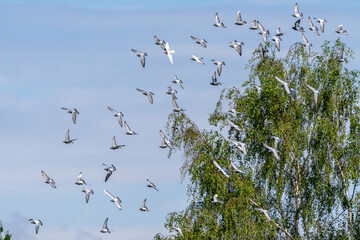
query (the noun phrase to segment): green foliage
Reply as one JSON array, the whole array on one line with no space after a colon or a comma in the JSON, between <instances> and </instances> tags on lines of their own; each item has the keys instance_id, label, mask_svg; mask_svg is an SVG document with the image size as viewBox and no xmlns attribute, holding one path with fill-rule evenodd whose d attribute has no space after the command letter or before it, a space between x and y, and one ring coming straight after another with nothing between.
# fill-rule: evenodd
<instances>
[{"instance_id":1,"label":"green foliage","mask_svg":"<svg viewBox=\"0 0 360 240\"><path fill-rule=\"evenodd\" d=\"M348 70L343 62L338 61L339 52L344 48L344 56L352 59L353 52L338 40L333 44L327 41L322 46L322 51L308 57L300 43L295 43L289 50L288 55L284 58L276 58L274 48L269 44L264 45L268 53L263 62L256 50L248 65L250 72L249 80L243 84L243 91L235 87L223 90L214 112L209 119L210 124L219 127L219 131L200 131L195 124L183 113L173 113L169 115L168 125L174 145L183 150L185 157L181 173L183 177L189 176L191 182L188 188L190 204L184 211L169 213L164 226L171 231L178 227L182 229L184 238L179 235L163 236L157 235L157 239L360 239L360 192L358 188L360 176L360 110L358 105L359 91L359 72L355 70ZM273 135L281 139L278 146L279 161L264 145L274 146ZM246 144L247 152L246 156L228 139L231 137ZM237 114L222 111L224 103L235 101ZM226 178L213 164L213 160L230 171L230 179ZM275 77L286 81L293 92L293 97L283 89ZM241 132L232 127L225 133L224 129L228 124L227 118L240 127ZM254 208L260 208L268 210L272 220L268 222L263 213ZM316 105L314 95L307 85L312 86L320 92ZM230 167L230 161L234 162L245 174L237 173ZM259 100L257 91L253 85L257 82L263 88ZM181 126L184 130L184 137L179 135L173 126ZM212 197L216 194L223 203L212 203ZM228 192L229 183L236 191Z\"/></svg>"},{"instance_id":2,"label":"green foliage","mask_svg":"<svg viewBox=\"0 0 360 240\"><path fill-rule=\"evenodd\" d=\"M10 240L12 239L11 236L7 230L4 237L3 233L4 231L1 221L0 222L0 240Z\"/></svg>"}]
</instances>

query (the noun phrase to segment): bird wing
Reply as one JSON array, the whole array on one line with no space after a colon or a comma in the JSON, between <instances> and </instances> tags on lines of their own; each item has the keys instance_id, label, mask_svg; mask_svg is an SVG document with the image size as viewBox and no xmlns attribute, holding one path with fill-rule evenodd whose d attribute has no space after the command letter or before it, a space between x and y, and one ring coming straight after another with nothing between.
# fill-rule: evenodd
<instances>
[{"instance_id":1,"label":"bird wing","mask_svg":"<svg viewBox=\"0 0 360 240\"><path fill-rule=\"evenodd\" d=\"M227 118L227 122L234 128L239 131L241 131L240 127L236 125L231 121L228 119Z\"/></svg>"},{"instance_id":2,"label":"bird wing","mask_svg":"<svg viewBox=\"0 0 360 240\"><path fill-rule=\"evenodd\" d=\"M146 208L146 199L145 199L142 204L142 208Z\"/></svg>"},{"instance_id":3,"label":"bird wing","mask_svg":"<svg viewBox=\"0 0 360 240\"><path fill-rule=\"evenodd\" d=\"M138 91L144 93L145 91L141 89L137 88L135 89Z\"/></svg>"},{"instance_id":4,"label":"bird wing","mask_svg":"<svg viewBox=\"0 0 360 240\"><path fill-rule=\"evenodd\" d=\"M153 98L151 93L147 93L147 96L150 103L153 104Z\"/></svg>"},{"instance_id":5,"label":"bird wing","mask_svg":"<svg viewBox=\"0 0 360 240\"><path fill-rule=\"evenodd\" d=\"M175 99L173 97L172 101L173 107L177 109L179 108L177 104Z\"/></svg>"},{"instance_id":6,"label":"bird wing","mask_svg":"<svg viewBox=\"0 0 360 240\"><path fill-rule=\"evenodd\" d=\"M47 181L50 180L50 179L44 171L41 171L41 172L43 176Z\"/></svg>"},{"instance_id":7,"label":"bird wing","mask_svg":"<svg viewBox=\"0 0 360 240\"><path fill-rule=\"evenodd\" d=\"M62 110L70 110L67 108L61 107Z\"/></svg>"},{"instance_id":8,"label":"bird wing","mask_svg":"<svg viewBox=\"0 0 360 240\"><path fill-rule=\"evenodd\" d=\"M115 198L111 193L106 190L104 190L105 194L109 196L113 201Z\"/></svg>"},{"instance_id":9,"label":"bird wing","mask_svg":"<svg viewBox=\"0 0 360 240\"><path fill-rule=\"evenodd\" d=\"M124 125L127 131L127 132L131 132L131 130L128 125L126 121L124 121Z\"/></svg>"},{"instance_id":10,"label":"bird wing","mask_svg":"<svg viewBox=\"0 0 360 240\"><path fill-rule=\"evenodd\" d=\"M267 31L265 29L259 21L257 21L257 24L259 29L262 33Z\"/></svg>"},{"instance_id":11,"label":"bird wing","mask_svg":"<svg viewBox=\"0 0 360 240\"><path fill-rule=\"evenodd\" d=\"M35 226L35 230L36 234L38 234L39 228L39 222L37 222Z\"/></svg>"},{"instance_id":12,"label":"bird wing","mask_svg":"<svg viewBox=\"0 0 360 240\"><path fill-rule=\"evenodd\" d=\"M315 28L314 24L312 22L310 17L308 17L308 22L309 24L311 29Z\"/></svg>"},{"instance_id":13,"label":"bird wing","mask_svg":"<svg viewBox=\"0 0 360 240\"><path fill-rule=\"evenodd\" d=\"M218 63L220 64L217 64L217 70L219 77L221 75L222 69L222 63Z\"/></svg>"},{"instance_id":14,"label":"bird wing","mask_svg":"<svg viewBox=\"0 0 360 240\"><path fill-rule=\"evenodd\" d=\"M220 25L220 20L217 12L216 11L215 18L215 23L218 25Z\"/></svg>"},{"instance_id":15,"label":"bird wing","mask_svg":"<svg viewBox=\"0 0 360 240\"><path fill-rule=\"evenodd\" d=\"M142 67L145 67L145 55L143 54L141 54L140 59L141 59L141 63Z\"/></svg>"},{"instance_id":16,"label":"bird wing","mask_svg":"<svg viewBox=\"0 0 360 240\"><path fill-rule=\"evenodd\" d=\"M105 178L105 182L107 182L107 181L112 174L112 171L109 171L106 176Z\"/></svg>"},{"instance_id":17,"label":"bird wing","mask_svg":"<svg viewBox=\"0 0 360 240\"><path fill-rule=\"evenodd\" d=\"M197 42L201 40L200 39L193 36L190 37Z\"/></svg>"},{"instance_id":18,"label":"bird wing","mask_svg":"<svg viewBox=\"0 0 360 240\"><path fill-rule=\"evenodd\" d=\"M86 191L86 203L88 203L90 195L90 191Z\"/></svg>"},{"instance_id":19,"label":"bird wing","mask_svg":"<svg viewBox=\"0 0 360 240\"><path fill-rule=\"evenodd\" d=\"M159 131L162 138L164 140L166 137L162 131L161 129L160 131Z\"/></svg>"},{"instance_id":20,"label":"bird wing","mask_svg":"<svg viewBox=\"0 0 360 240\"><path fill-rule=\"evenodd\" d=\"M115 147L116 146L116 142L115 135L112 140L112 146Z\"/></svg>"},{"instance_id":21,"label":"bird wing","mask_svg":"<svg viewBox=\"0 0 360 240\"><path fill-rule=\"evenodd\" d=\"M76 124L76 114L77 114L75 110L73 111L72 112L72 119L74 124Z\"/></svg>"},{"instance_id":22,"label":"bird wing","mask_svg":"<svg viewBox=\"0 0 360 240\"><path fill-rule=\"evenodd\" d=\"M298 15L299 14L299 10L297 2L294 7L294 15Z\"/></svg>"},{"instance_id":23,"label":"bird wing","mask_svg":"<svg viewBox=\"0 0 360 240\"><path fill-rule=\"evenodd\" d=\"M108 106L106 107L112 112L117 115L118 114L120 113Z\"/></svg>"},{"instance_id":24,"label":"bird wing","mask_svg":"<svg viewBox=\"0 0 360 240\"><path fill-rule=\"evenodd\" d=\"M106 218L103 224L103 229L107 229L108 218Z\"/></svg>"},{"instance_id":25,"label":"bird wing","mask_svg":"<svg viewBox=\"0 0 360 240\"><path fill-rule=\"evenodd\" d=\"M218 163L214 160L213 161L214 165L222 172L225 177L229 178L230 177Z\"/></svg>"},{"instance_id":26,"label":"bird wing","mask_svg":"<svg viewBox=\"0 0 360 240\"><path fill-rule=\"evenodd\" d=\"M65 140L65 141L69 141L69 134L70 130L68 129L66 133Z\"/></svg>"},{"instance_id":27,"label":"bird wing","mask_svg":"<svg viewBox=\"0 0 360 240\"><path fill-rule=\"evenodd\" d=\"M239 23L243 22L242 21L240 10L237 12L237 22Z\"/></svg>"},{"instance_id":28,"label":"bird wing","mask_svg":"<svg viewBox=\"0 0 360 240\"><path fill-rule=\"evenodd\" d=\"M140 51L133 49L130 50L133 51L135 53L140 55L142 53Z\"/></svg>"}]
</instances>

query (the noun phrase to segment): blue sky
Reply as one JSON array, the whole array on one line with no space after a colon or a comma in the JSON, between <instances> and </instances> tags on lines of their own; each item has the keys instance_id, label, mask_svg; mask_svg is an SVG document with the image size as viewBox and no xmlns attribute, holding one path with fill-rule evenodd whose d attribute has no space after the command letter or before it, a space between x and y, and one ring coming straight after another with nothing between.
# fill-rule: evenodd
<instances>
[{"instance_id":1,"label":"blue sky","mask_svg":"<svg viewBox=\"0 0 360 240\"><path fill-rule=\"evenodd\" d=\"M78 240L107 239L149 239L158 232L169 234L163 227L167 213L184 209L187 205L186 187L187 181L182 182L179 171L184 153L178 151L171 159L167 159L167 150L159 149L160 141L159 129L164 129L168 115L172 110L171 98L165 94L168 85L178 90L178 103L201 128L209 128L207 118L214 108L221 89L242 85L249 73L244 68L253 51L262 40L256 31L250 31L247 26L239 27L234 25L237 10L241 10L243 19L249 21L257 19L273 34L278 26L285 32L279 56L284 56L288 48L296 41L301 41L301 34L291 30L295 19L291 17L295 1L242 1L195 1L144 1L86 0L58 1L2 0L0 6L0 109L3 114L0 120L1 150L0 187L0 218L17 240L47 240L74 239ZM306 19L302 23L306 31L305 35L313 45L312 51L318 51L324 40L334 41L339 37L335 32L337 25L343 24L350 36L341 37L355 52L355 61L349 64L349 68L359 67L358 27L353 23L358 21L359 2L353 1L334 5L335 1L303 1L298 4ZM308 30L307 16L327 18L326 32L319 37ZM106 106L122 111L131 128L140 134L136 136L127 136ZM219 81L224 82L221 88L208 85L216 68L209 59L218 59L227 62ZM95 193L86 205L82 188L74 184L77 174L81 171ZM175 51L173 66L152 39L155 34L161 39L166 40ZM104 188L123 200L123 211L118 211L103 192ZM104 183L105 172L101 163L113 164L118 168L108 182ZM80 113L76 126L71 121L71 116L59 107L76 107ZM242 58L228 46L230 40L244 41ZM147 52L146 67L142 68L131 48ZM41 169L57 182L58 188L54 189L42 182ZM34 226L27 222L29 218L40 218L44 223L38 235L34 235ZM105 236L99 232L105 217L109 217L109 228L115 230L111 235ZM153 105L149 104L146 97L137 92L136 87L155 92ZM192 41L190 34L208 40L208 48L204 49ZM110 151L111 139L115 135L119 144L125 144L126 148L116 151ZM69 135L79 139L72 145L62 144L67 129L71 130ZM212 26L216 11L227 28L219 29ZM175 74L184 81L184 91L170 82ZM147 178L153 181L161 191L157 192L145 187ZM192 54L204 57L204 66L189 60ZM148 199L149 214L138 210L144 198Z\"/></svg>"}]
</instances>

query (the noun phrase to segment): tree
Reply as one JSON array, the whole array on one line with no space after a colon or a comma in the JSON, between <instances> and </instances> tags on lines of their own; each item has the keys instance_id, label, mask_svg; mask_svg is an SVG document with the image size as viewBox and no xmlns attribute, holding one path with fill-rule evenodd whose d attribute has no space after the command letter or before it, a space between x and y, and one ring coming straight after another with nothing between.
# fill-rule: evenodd
<instances>
[{"instance_id":1,"label":"tree","mask_svg":"<svg viewBox=\"0 0 360 240\"><path fill-rule=\"evenodd\" d=\"M184 211L169 213L164 226L172 232L176 227L181 229L185 239L360 239L360 192L358 188L360 177L360 110L357 102L359 95L359 71L346 69L344 60L339 57L342 50L347 58L352 58L353 52L338 39L333 44L326 40L319 53L312 52L309 57L302 44L297 42L291 47L285 58L277 58L274 46L269 43L264 46L266 57L262 59L258 51L254 52L248 66L250 70L249 79L243 85L243 91L236 87L223 90L214 112L209 118L209 122L220 130L199 130L194 122L184 113L173 113L169 115L167 129L175 146L184 151L184 160L181 172L183 177L189 176L188 192L190 203ZM223 105L234 101L235 113L229 113L227 107L223 112ZM182 238L179 234L165 237L159 234L155 238L161 239ZM236 149L234 142L246 143L246 154L241 145ZM183 137L175 130L175 126L181 126L184 132ZM232 161L244 173L237 173L231 165ZM255 85L256 81L262 90L259 95ZM217 170L216 163L223 168L224 173ZM213 197L216 193L220 202L214 202ZM225 132L230 122L234 124ZM282 87L278 79L285 81ZM319 91L316 101L315 90Z\"/></svg>"},{"instance_id":2,"label":"tree","mask_svg":"<svg viewBox=\"0 0 360 240\"><path fill-rule=\"evenodd\" d=\"M1 222L0 220L0 240L11 240L11 233L10 235L8 231L7 230L4 237L3 234L4 230Z\"/></svg>"}]
</instances>

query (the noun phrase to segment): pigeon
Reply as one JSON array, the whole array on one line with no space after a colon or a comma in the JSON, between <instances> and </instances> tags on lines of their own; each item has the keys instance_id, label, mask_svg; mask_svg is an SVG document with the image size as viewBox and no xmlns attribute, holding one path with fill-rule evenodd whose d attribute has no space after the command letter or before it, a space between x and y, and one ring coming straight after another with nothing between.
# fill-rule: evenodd
<instances>
[{"instance_id":1,"label":"pigeon","mask_svg":"<svg viewBox=\"0 0 360 240\"><path fill-rule=\"evenodd\" d=\"M136 90L142 93L142 94L147 96L150 103L153 104L153 99L152 95L154 95L154 93L147 91L141 90L143 89L136 88Z\"/></svg>"},{"instance_id":2,"label":"pigeon","mask_svg":"<svg viewBox=\"0 0 360 240\"><path fill-rule=\"evenodd\" d=\"M85 197L86 203L88 203L90 196L90 194L94 194L93 190L91 189L83 188L82 191L83 192L86 194Z\"/></svg>"},{"instance_id":3,"label":"pigeon","mask_svg":"<svg viewBox=\"0 0 360 240\"><path fill-rule=\"evenodd\" d=\"M277 150L278 144L281 140L279 137L275 136L270 136L275 140L274 145L274 149Z\"/></svg>"},{"instance_id":4,"label":"pigeon","mask_svg":"<svg viewBox=\"0 0 360 240\"><path fill-rule=\"evenodd\" d=\"M301 19L303 18L303 14L301 13L299 13L299 8L297 3L296 2L294 9L294 14L291 16Z\"/></svg>"},{"instance_id":5,"label":"pigeon","mask_svg":"<svg viewBox=\"0 0 360 240\"><path fill-rule=\"evenodd\" d=\"M320 28L322 32L323 34L324 32L325 21L326 22L327 22L326 19L318 18L314 18L316 17L312 18L315 19L319 24L320 22Z\"/></svg>"},{"instance_id":6,"label":"pigeon","mask_svg":"<svg viewBox=\"0 0 360 240\"><path fill-rule=\"evenodd\" d=\"M175 50L171 50L169 46L169 43L166 43L165 46L165 52L163 53L167 54L168 57L170 62L171 62L172 65L173 63L173 59L172 54L176 53L175 52Z\"/></svg>"},{"instance_id":7,"label":"pigeon","mask_svg":"<svg viewBox=\"0 0 360 240\"><path fill-rule=\"evenodd\" d=\"M184 88L182 85L183 81L182 83L182 80L178 79L177 75L174 75L174 80L172 82L179 85L183 90Z\"/></svg>"},{"instance_id":8,"label":"pigeon","mask_svg":"<svg viewBox=\"0 0 360 240\"><path fill-rule=\"evenodd\" d=\"M172 98L177 99L176 95L174 95L178 92L174 89L172 89L169 85L168 87L168 91L165 93L172 96Z\"/></svg>"},{"instance_id":9,"label":"pigeon","mask_svg":"<svg viewBox=\"0 0 360 240\"><path fill-rule=\"evenodd\" d=\"M223 203L223 202L218 200L218 194L215 194L212 199L212 203Z\"/></svg>"},{"instance_id":10,"label":"pigeon","mask_svg":"<svg viewBox=\"0 0 360 240\"><path fill-rule=\"evenodd\" d=\"M244 43L242 42L237 42L237 40L233 40L233 41L229 43L231 43L230 47L235 49L239 54L241 57L242 53L242 45L244 45Z\"/></svg>"},{"instance_id":11,"label":"pigeon","mask_svg":"<svg viewBox=\"0 0 360 240\"><path fill-rule=\"evenodd\" d=\"M72 114L72 119L74 124L76 124L76 115L79 114L78 110L76 108L72 109L68 109L68 108L61 107L61 109L68 111L68 113Z\"/></svg>"},{"instance_id":12,"label":"pigeon","mask_svg":"<svg viewBox=\"0 0 360 240\"><path fill-rule=\"evenodd\" d=\"M271 147L264 143L263 145L272 152L273 152L274 155L277 160L280 160L280 158L278 154L278 151L274 148Z\"/></svg>"},{"instance_id":13,"label":"pigeon","mask_svg":"<svg viewBox=\"0 0 360 240\"><path fill-rule=\"evenodd\" d=\"M107 226L108 220L108 218L106 218L104 222L101 230L99 231L102 233L109 233L110 234L111 233Z\"/></svg>"},{"instance_id":14,"label":"pigeon","mask_svg":"<svg viewBox=\"0 0 360 240\"><path fill-rule=\"evenodd\" d=\"M41 172L43 176L45 179L45 183L50 185L51 187L56 188L56 187L55 183L56 184L54 180L48 177L46 173L42 170Z\"/></svg>"},{"instance_id":15,"label":"pigeon","mask_svg":"<svg viewBox=\"0 0 360 240\"><path fill-rule=\"evenodd\" d=\"M275 44L278 51L280 52L280 41L282 41L281 37L278 37L274 36L273 35L272 40L275 41Z\"/></svg>"},{"instance_id":16,"label":"pigeon","mask_svg":"<svg viewBox=\"0 0 360 240\"><path fill-rule=\"evenodd\" d=\"M128 125L126 121L124 121L124 123L126 130L126 134L129 135L137 135L137 133L131 130Z\"/></svg>"},{"instance_id":17,"label":"pigeon","mask_svg":"<svg viewBox=\"0 0 360 240\"><path fill-rule=\"evenodd\" d=\"M245 172L240 170L234 163L235 162L231 161L230 162L231 167L235 170L235 172L244 174Z\"/></svg>"},{"instance_id":18,"label":"pigeon","mask_svg":"<svg viewBox=\"0 0 360 240\"><path fill-rule=\"evenodd\" d=\"M202 57L198 57L194 55L191 56L193 57L189 59L192 60L204 65L205 64L202 60L203 58Z\"/></svg>"},{"instance_id":19,"label":"pigeon","mask_svg":"<svg viewBox=\"0 0 360 240\"><path fill-rule=\"evenodd\" d=\"M148 179L147 180L147 186L146 184L147 187L155 189L157 191L159 191L153 183Z\"/></svg>"},{"instance_id":20,"label":"pigeon","mask_svg":"<svg viewBox=\"0 0 360 240\"><path fill-rule=\"evenodd\" d=\"M348 62L347 58L344 58L343 56L344 50L342 47L342 49L339 56L337 60L339 62L346 62L347 63Z\"/></svg>"},{"instance_id":21,"label":"pigeon","mask_svg":"<svg viewBox=\"0 0 360 240\"><path fill-rule=\"evenodd\" d=\"M208 42L204 39L200 39L193 36L190 37L196 42L196 43L201 45L202 47L206 48L207 47L206 43Z\"/></svg>"},{"instance_id":22,"label":"pigeon","mask_svg":"<svg viewBox=\"0 0 360 240\"><path fill-rule=\"evenodd\" d=\"M68 144L72 143L77 140L77 138L75 139L70 139L69 134L70 130L68 129L66 133L65 140L64 139L63 143Z\"/></svg>"},{"instance_id":23,"label":"pigeon","mask_svg":"<svg viewBox=\"0 0 360 240\"><path fill-rule=\"evenodd\" d=\"M275 36L278 36L279 37L284 35L286 33L282 33L279 27L278 29L277 27Z\"/></svg>"},{"instance_id":24,"label":"pigeon","mask_svg":"<svg viewBox=\"0 0 360 240\"><path fill-rule=\"evenodd\" d=\"M341 23L337 28L337 30L335 32L339 34L348 35L347 31L343 29L343 25Z\"/></svg>"},{"instance_id":25,"label":"pigeon","mask_svg":"<svg viewBox=\"0 0 360 240\"><path fill-rule=\"evenodd\" d=\"M229 178L230 177L228 173L227 174L227 170L226 172L225 169L220 166L214 159L213 162L214 164L218 170L219 171L226 177Z\"/></svg>"},{"instance_id":26,"label":"pigeon","mask_svg":"<svg viewBox=\"0 0 360 240\"><path fill-rule=\"evenodd\" d=\"M30 219L27 221L29 221L33 224L35 224L35 233L38 234L40 224L42 227L43 224L40 219L38 220L34 219Z\"/></svg>"},{"instance_id":27,"label":"pigeon","mask_svg":"<svg viewBox=\"0 0 360 240\"><path fill-rule=\"evenodd\" d=\"M175 228L175 231L178 232L180 236L184 237L183 233L182 232L181 228Z\"/></svg>"},{"instance_id":28,"label":"pigeon","mask_svg":"<svg viewBox=\"0 0 360 240\"><path fill-rule=\"evenodd\" d=\"M217 65L217 70L218 76L220 76L222 71L222 66L225 65L225 62L217 61L219 60L212 59L211 62L212 60L214 64Z\"/></svg>"},{"instance_id":29,"label":"pigeon","mask_svg":"<svg viewBox=\"0 0 360 240\"><path fill-rule=\"evenodd\" d=\"M174 108L173 111L176 112L186 111L184 110L186 109L179 108L177 104L175 99L173 97L172 102Z\"/></svg>"},{"instance_id":30,"label":"pigeon","mask_svg":"<svg viewBox=\"0 0 360 240\"><path fill-rule=\"evenodd\" d=\"M115 204L119 210L122 210L122 208L120 203L122 202L118 197L114 197L111 193L106 190L104 190L105 194L109 196L111 198L110 202L114 202Z\"/></svg>"},{"instance_id":31,"label":"pigeon","mask_svg":"<svg viewBox=\"0 0 360 240\"><path fill-rule=\"evenodd\" d=\"M234 99L231 104L230 107L229 112L232 113L239 113L236 111L235 102L236 104L236 99Z\"/></svg>"},{"instance_id":32,"label":"pigeon","mask_svg":"<svg viewBox=\"0 0 360 240\"><path fill-rule=\"evenodd\" d=\"M215 71L212 76L212 82L210 84L214 86L221 85L223 85L221 83L217 81L216 72L217 71Z\"/></svg>"},{"instance_id":33,"label":"pigeon","mask_svg":"<svg viewBox=\"0 0 360 240\"><path fill-rule=\"evenodd\" d=\"M125 145L117 145L115 137L115 135L112 140L112 147L111 145L110 149L115 150L120 148L121 149L123 147L125 147Z\"/></svg>"},{"instance_id":34,"label":"pigeon","mask_svg":"<svg viewBox=\"0 0 360 240\"><path fill-rule=\"evenodd\" d=\"M305 46L308 57L310 57L310 47L312 47L312 45L313 44L309 43L304 34L302 34L302 38L304 42L304 46Z\"/></svg>"},{"instance_id":35,"label":"pigeon","mask_svg":"<svg viewBox=\"0 0 360 240\"><path fill-rule=\"evenodd\" d=\"M264 42L267 43L268 39L267 38L269 34L270 36L270 34L268 30L265 30L265 29L259 21L257 21L257 25L259 30L260 30L259 34L261 34Z\"/></svg>"},{"instance_id":36,"label":"pigeon","mask_svg":"<svg viewBox=\"0 0 360 240\"><path fill-rule=\"evenodd\" d=\"M248 28L251 30L257 30L258 28L257 24L257 20L253 20L251 23L251 26Z\"/></svg>"},{"instance_id":37,"label":"pigeon","mask_svg":"<svg viewBox=\"0 0 360 240\"><path fill-rule=\"evenodd\" d=\"M106 166L107 167L103 170L107 171L107 174L105 178L105 182L107 182L109 178L112 174L115 170L116 172L116 167L114 165L108 166L107 165L103 163L102 165Z\"/></svg>"},{"instance_id":38,"label":"pigeon","mask_svg":"<svg viewBox=\"0 0 360 240\"><path fill-rule=\"evenodd\" d=\"M270 218L268 210L266 210L259 208L254 208L254 209L262 212L262 214L263 212L268 221L271 221L271 218Z\"/></svg>"},{"instance_id":39,"label":"pigeon","mask_svg":"<svg viewBox=\"0 0 360 240\"><path fill-rule=\"evenodd\" d=\"M235 140L232 136L230 136L230 140L234 143L237 148L242 151L245 156L247 156L246 144Z\"/></svg>"},{"instance_id":40,"label":"pigeon","mask_svg":"<svg viewBox=\"0 0 360 240\"><path fill-rule=\"evenodd\" d=\"M87 185L87 184L83 178L82 180L82 173L80 172L77 177L77 181L74 183L77 185L85 185L83 184Z\"/></svg>"},{"instance_id":41,"label":"pigeon","mask_svg":"<svg viewBox=\"0 0 360 240\"><path fill-rule=\"evenodd\" d=\"M141 208L139 208L139 210L144 211L149 211L146 205L146 199L145 199L142 204Z\"/></svg>"},{"instance_id":42,"label":"pigeon","mask_svg":"<svg viewBox=\"0 0 360 240\"><path fill-rule=\"evenodd\" d=\"M227 121L230 125L232 127L239 131L241 131L241 128L237 125L236 125L231 121L228 119L226 119Z\"/></svg>"},{"instance_id":43,"label":"pigeon","mask_svg":"<svg viewBox=\"0 0 360 240\"><path fill-rule=\"evenodd\" d=\"M261 61L264 61L265 57L265 50L264 50L262 45L261 42L258 46L258 50L260 54Z\"/></svg>"},{"instance_id":44,"label":"pigeon","mask_svg":"<svg viewBox=\"0 0 360 240\"><path fill-rule=\"evenodd\" d=\"M225 27L223 22L220 22L220 20L217 12L216 11L215 18L215 24L212 25L216 27L227 28Z\"/></svg>"},{"instance_id":45,"label":"pigeon","mask_svg":"<svg viewBox=\"0 0 360 240\"><path fill-rule=\"evenodd\" d=\"M164 51L166 50L164 45L165 43L165 42L163 39L162 42L159 38L158 39L156 35L154 35L155 43L155 45L159 45Z\"/></svg>"},{"instance_id":46,"label":"pigeon","mask_svg":"<svg viewBox=\"0 0 360 240\"><path fill-rule=\"evenodd\" d=\"M294 27L292 27L293 30L301 32L305 32L304 31L303 27L300 26L300 19L296 21Z\"/></svg>"},{"instance_id":47,"label":"pigeon","mask_svg":"<svg viewBox=\"0 0 360 240\"><path fill-rule=\"evenodd\" d=\"M259 86L255 84L253 84L257 91L258 95L258 99L259 101L261 97L261 93L262 91L264 89Z\"/></svg>"},{"instance_id":48,"label":"pigeon","mask_svg":"<svg viewBox=\"0 0 360 240\"><path fill-rule=\"evenodd\" d=\"M145 66L145 56L147 56L147 55L146 51L145 53L143 53L137 50L133 49L130 49L135 53L136 53L138 57L140 57L142 67L144 68Z\"/></svg>"},{"instance_id":49,"label":"pigeon","mask_svg":"<svg viewBox=\"0 0 360 240\"><path fill-rule=\"evenodd\" d=\"M308 20L310 27L309 29L315 33L316 35L320 36L320 35L318 31L319 29L315 26L314 25L312 22L310 17L308 17Z\"/></svg>"},{"instance_id":50,"label":"pigeon","mask_svg":"<svg viewBox=\"0 0 360 240\"><path fill-rule=\"evenodd\" d=\"M117 111L108 106L107 108L116 115L113 116L117 117L119 123L121 127L123 126L122 119L123 115L124 116L121 112L117 112Z\"/></svg>"},{"instance_id":51,"label":"pigeon","mask_svg":"<svg viewBox=\"0 0 360 240\"><path fill-rule=\"evenodd\" d=\"M315 105L317 105L318 97L318 96L320 92L311 86L307 84L306 85L312 92L313 90L314 97Z\"/></svg>"},{"instance_id":52,"label":"pigeon","mask_svg":"<svg viewBox=\"0 0 360 240\"><path fill-rule=\"evenodd\" d=\"M183 131L181 127L182 126L176 125L178 126L174 126L173 128L178 130L180 137L183 137L184 135Z\"/></svg>"},{"instance_id":53,"label":"pigeon","mask_svg":"<svg viewBox=\"0 0 360 240\"><path fill-rule=\"evenodd\" d=\"M162 140L162 146L161 144L160 148L164 148L169 147L170 149L174 149L174 147L171 141L169 140L168 139L162 131L161 129L160 132L159 130Z\"/></svg>"},{"instance_id":54,"label":"pigeon","mask_svg":"<svg viewBox=\"0 0 360 240\"><path fill-rule=\"evenodd\" d=\"M276 76L275 75L275 79L281 83L287 93L292 96L292 92L287 82L286 82L282 80Z\"/></svg>"},{"instance_id":55,"label":"pigeon","mask_svg":"<svg viewBox=\"0 0 360 240\"><path fill-rule=\"evenodd\" d=\"M237 12L237 23L236 21L235 25L247 25L247 22L242 20L240 10Z\"/></svg>"}]
</instances>

